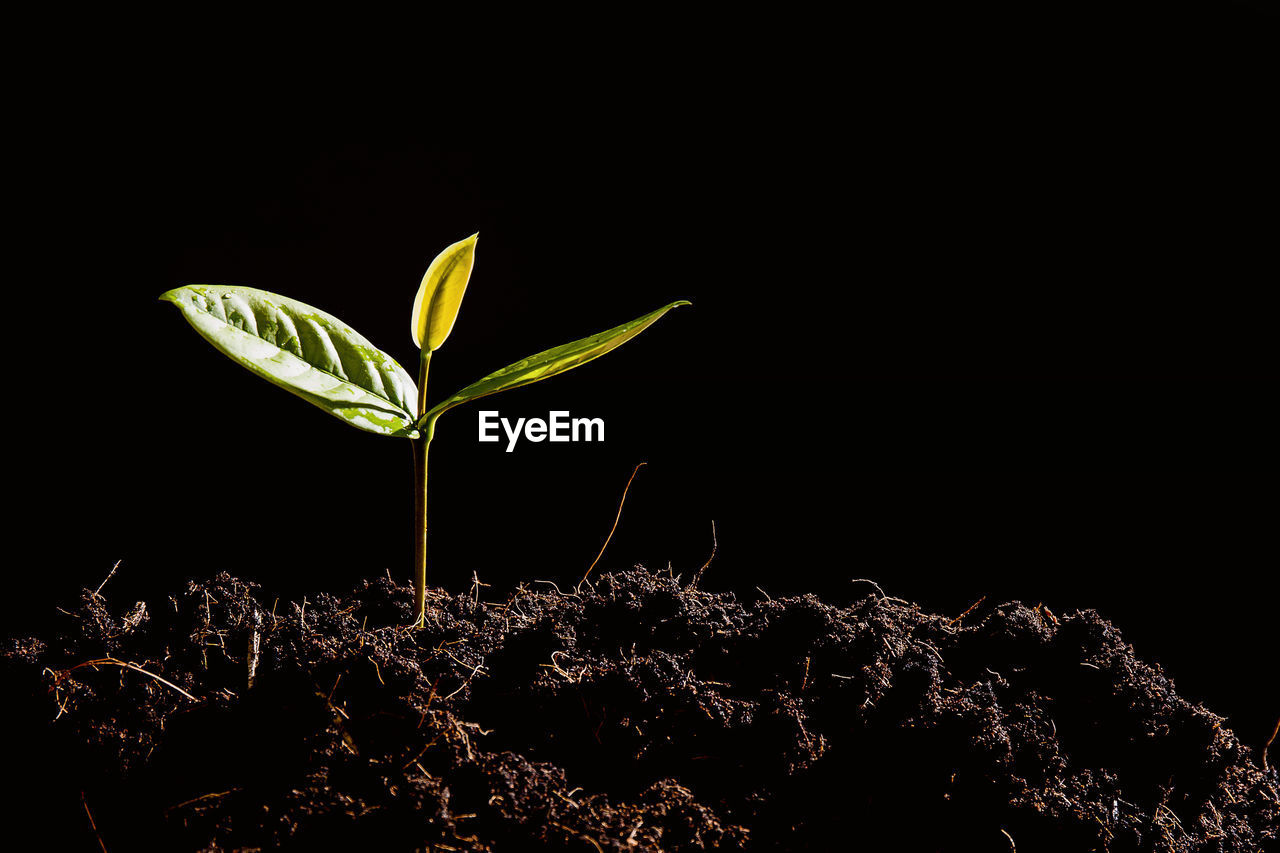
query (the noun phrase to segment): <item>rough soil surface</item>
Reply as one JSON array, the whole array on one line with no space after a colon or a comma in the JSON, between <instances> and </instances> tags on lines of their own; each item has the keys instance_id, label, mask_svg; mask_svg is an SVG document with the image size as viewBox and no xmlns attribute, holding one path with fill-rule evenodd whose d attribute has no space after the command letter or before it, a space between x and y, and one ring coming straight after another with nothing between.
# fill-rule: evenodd
<instances>
[{"instance_id":1,"label":"rough soil surface","mask_svg":"<svg viewBox=\"0 0 1280 853\"><path fill-rule=\"evenodd\" d=\"M257 600L255 586L224 574L168 599L118 608L88 590L55 637L8 641L3 662L7 702L24 717L22 743L39 797L63 811L49 831L79 838L85 849L260 850L692 851L705 849L979 851L1259 851L1276 842L1280 805L1276 770L1263 770L1215 714L1181 699L1160 669L1137 660L1114 627L1090 611L1059 614L1014 603L974 609L960 618L930 614L864 583L847 607L808 597L747 602L685 586L668 575L639 570L603 576L576 595L541 584L494 605L477 594L431 596L426 630L405 630L411 591L380 578L350 593L293 603Z\"/></svg>"}]
</instances>

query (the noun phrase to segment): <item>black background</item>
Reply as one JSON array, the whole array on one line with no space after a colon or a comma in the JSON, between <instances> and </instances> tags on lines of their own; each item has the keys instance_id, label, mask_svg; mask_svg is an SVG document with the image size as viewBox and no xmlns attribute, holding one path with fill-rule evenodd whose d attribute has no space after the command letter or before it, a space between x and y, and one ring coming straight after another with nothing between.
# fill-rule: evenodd
<instances>
[{"instance_id":1,"label":"black background","mask_svg":"<svg viewBox=\"0 0 1280 853\"><path fill-rule=\"evenodd\" d=\"M410 367L409 309L423 268L444 245L479 230L476 270L454 334L432 363L433 400L518 357L615 325L679 297L693 300L632 343L582 370L489 401L507 417L544 417L553 408L606 420L605 444L477 444L474 406L445 416L432 449L431 580L461 592L476 572L496 599L522 580L573 584L597 556L633 466L644 461L600 570L642 564L690 575L719 546L703 585L747 595L813 592L844 601L860 577L931 609L957 613L982 596L1099 609L1191 696L1228 715L1248 744L1264 743L1278 712L1260 674L1274 648L1275 316L1267 301L1276 284L1276 18L1249 3L1116 4L1036 11L912 11L842 29L818 19L687 26L621 56L603 35L554 68L514 62L493 91L472 79L499 67L496 50L445 80L422 68L353 77L351 52L313 44L305 61L246 72L241 53L210 56L174 38L159 57L105 47L19 86L8 107L18 151L8 162L11 233L11 411L9 523L27 552L11 557L3 613L5 631L34 629L123 561L106 590L121 607L223 568L259 582L274 597L349 587L363 576L411 574L412 498L408 444L356 431L227 362L156 296L183 283L245 284L279 292L333 312Z\"/></svg>"}]
</instances>

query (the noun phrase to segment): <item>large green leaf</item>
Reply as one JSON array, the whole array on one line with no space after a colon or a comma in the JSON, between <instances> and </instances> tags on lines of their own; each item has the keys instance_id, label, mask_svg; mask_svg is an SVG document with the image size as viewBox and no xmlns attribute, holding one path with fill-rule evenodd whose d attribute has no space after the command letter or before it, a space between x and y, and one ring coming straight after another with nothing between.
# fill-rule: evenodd
<instances>
[{"instance_id":1,"label":"large green leaf","mask_svg":"<svg viewBox=\"0 0 1280 853\"><path fill-rule=\"evenodd\" d=\"M434 407L419 420L420 427L448 410L465 402L543 380L586 363L605 354L638 335L674 307L692 304L685 300L679 300L610 330L530 356L486 376Z\"/></svg>"},{"instance_id":2,"label":"large green leaf","mask_svg":"<svg viewBox=\"0 0 1280 853\"><path fill-rule=\"evenodd\" d=\"M358 428L383 435L413 436L418 396L413 378L392 358L376 348L362 336L331 315L293 299L247 287L189 285L166 292L160 298L177 306L191 325L218 350L256 374L297 395Z\"/></svg>"}]
</instances>

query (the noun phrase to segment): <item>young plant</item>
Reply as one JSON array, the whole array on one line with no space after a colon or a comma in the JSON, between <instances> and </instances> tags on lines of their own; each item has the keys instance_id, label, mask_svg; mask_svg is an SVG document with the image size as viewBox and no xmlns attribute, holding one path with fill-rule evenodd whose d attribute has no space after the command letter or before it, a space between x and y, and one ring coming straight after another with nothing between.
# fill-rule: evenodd
<instances>
[{"instance_id":1,"label":"young plant","mask_svg":"<svg viewBox=\"0 0 1280 853\"><path fill-rule=\"evenodd\" d=\"M188 285L165 292L160 298L176 305L190 324L217 349L251 371L358 428L376 434L409 439L413 450L415 491L415 625L422 626L425 617L427 511L427 458L437 419L447 411L472 400L540 381L591 361L632 339L673 307L691 304L681 299L607 331L533 355L487 375L428 409L426 402L428 371L433 352L442 346L452 329L473 268L477 234L447 247L430 264L417 291L411 318L411 334L420 351L417 382L391 357L335 317L303 303L255 288L212 285Z\"/></svg>"}]
</instances>

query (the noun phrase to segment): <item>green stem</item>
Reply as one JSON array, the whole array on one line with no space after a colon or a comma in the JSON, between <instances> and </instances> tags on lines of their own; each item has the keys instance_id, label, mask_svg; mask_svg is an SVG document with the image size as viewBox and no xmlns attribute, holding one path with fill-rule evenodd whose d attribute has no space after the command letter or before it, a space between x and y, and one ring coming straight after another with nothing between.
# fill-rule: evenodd
<instances>
[{"instance_id":1,"label":"green stem","mask_svg":"<svg viewBox=\"0 0 1280 853\"><path fill-rule=\"evenodd\" d=\"M427 493L428 453L434 430L434 418L419 427L420 438L410 440L413 452L415 508L415 610L414 625L422 628L425 624L426 567L427 555ZM426 393L431 351L423 349L421 357L418 385L418 412L425 412Z\"/></svg>"}]
</instances>

